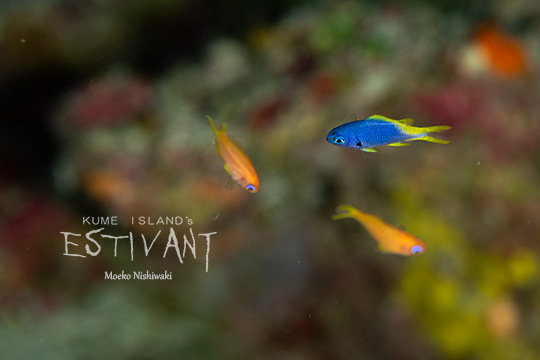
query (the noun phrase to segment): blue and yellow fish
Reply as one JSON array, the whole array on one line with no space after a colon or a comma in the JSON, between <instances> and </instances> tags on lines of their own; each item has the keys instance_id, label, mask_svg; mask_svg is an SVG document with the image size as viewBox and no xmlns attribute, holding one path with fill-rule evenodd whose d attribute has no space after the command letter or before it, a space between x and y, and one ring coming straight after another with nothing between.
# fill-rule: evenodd
<instances>
[{"instance_id":1,"label":"blue and yellow fish","mask_svg":"<svg viewBox=\"0 0 540 360\"><path fill-rule=\"evenodd\" d=\"M445 140L431 135L434 133L448 130L452 128L446 125L425 127L418 127L412 126L414 120L410 118L395 120L379 115L373 115L368 118L343 124L331 130L326 138L328 142L338 146L363 150L367 152L377 152L373 147L382 146L408 146L410 141L419 140L442 144L448 144L449 140Z\"/></svg>"}]
</instances>

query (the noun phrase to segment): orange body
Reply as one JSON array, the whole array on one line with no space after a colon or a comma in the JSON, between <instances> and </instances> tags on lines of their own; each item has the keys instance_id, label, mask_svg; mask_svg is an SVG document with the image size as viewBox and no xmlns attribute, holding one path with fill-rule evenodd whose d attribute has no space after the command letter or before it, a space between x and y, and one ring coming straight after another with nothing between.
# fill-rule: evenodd
<instances>
[{"instance_id":1,"label":"orange body","mask_svg":"<svg viewBox=\"0 0 540 360\"><path fill-rule=\"evenodd\" d=\"M516 39L507 34L503 33L500 29L492 25L488 25L481 28L477 33L475 37L475 42L484 53L493 72L498 75L504 77L513 77L521 75L526 71L527 67L526 52L524 46Z\"/></svg>"},{"instance_id":2,"label":"orange body","mask_svg":"<svg viewBox=\"0 0 540 360\"><path fill-rule=\"evenodd\" d=\"M259 189L259 180L256 172L252 164L247 155L234 144L226 135L226 127L224 124L221 130L217 129L212 119L208 115L207 117L216 137L215 145L217 150L224 162L224 166L227 171L231 175L232 179L249 192L256 193Z\"/></svg>"},{"instance_id":3,"label":"orange body","mask_svg":"<svg viewBox=\"0 0 540 360\"><path fill-rule=\"evenodd\" d=\"M336 209L337 214L333 216L334 220L346 218L353 218L360 222L375 239L379 245L381 251L393 253L407 256L425 252L425 245L421 240L406 232L391 226L385 223L381 220L373 215L361 211L349 205L341 205Z\"/></svg>"}]
</instances>

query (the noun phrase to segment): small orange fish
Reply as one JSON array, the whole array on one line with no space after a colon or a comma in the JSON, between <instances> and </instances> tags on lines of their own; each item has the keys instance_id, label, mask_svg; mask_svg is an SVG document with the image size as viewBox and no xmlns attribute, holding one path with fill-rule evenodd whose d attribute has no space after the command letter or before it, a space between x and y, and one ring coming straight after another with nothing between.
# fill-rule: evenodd
<instances>
[{"instance_id":1,"label":"small orange fish","mask_svg":"<svg viewBox=\"0 0 540 360\"><path fill-rule=\"evenodd\" d=\"M494 73L502 77L515 77L524 74L527 68L527 58L525 46L517 39L503 32L497 27L493 25L485 25L479 29L474 40L477 45L484 53L491 69Z\"/></svg>"},{"instance_id":2,"label":"small orange fish","mask_svg":"<svg viewBox=\"0 0 540 360\"><path fill-rule=\"evenodd\" d=\"M361 211L349 205L341 205L336 208L337 213L331 217L335 220L351 217L358 220L375 239L378 243L381 251L408 256L425 252L425 244L419 239L403 231L389 225L373 215Z\"/></svg>"},{"instance_id":3,"label":"small orange fish","mask_svg":"<svg viewBox=\"0 0 540 360\"><path fill-rule=\"evenodd\" d=\"M211 117L207 115L207 118L216 136L215 146L224 163L224 167L231 176L233 180L249 192L256 193L259 189L259 180L255 170L247 155L238 148L226 135L226 126L224 123L221 130L217 130Z\"/></svg>"}]
</instances>

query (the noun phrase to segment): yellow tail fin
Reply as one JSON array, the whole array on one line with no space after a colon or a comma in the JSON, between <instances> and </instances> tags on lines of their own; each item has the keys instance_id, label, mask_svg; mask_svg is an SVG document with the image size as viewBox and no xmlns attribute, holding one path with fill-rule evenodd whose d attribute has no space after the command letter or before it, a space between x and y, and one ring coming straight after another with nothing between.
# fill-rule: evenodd
<instances>
[{"instance_id":1,"label":"yellow tail fin","mask_svg":"<svg viewBox=\"0 0 540 360\"><path fill-rule=\"evenodd\" d=\"M336 213L332 217L333 220L337 220L352 217L350 218L354 218L355 212L358 212L358 210L352 206L350 205L341 205L336 208Z\"/></svg>"},{"instance_id":2,"label":"yellow tail fin","mask_svg":"<svg viewBox=\"0 0 540 360\"><path fill-rule=\"evenodd\" d=\"M222 124L222 126L221 130L218 130L215 125L213 119L209 116L207 114L207 118L214 133L217 135L220 133L224 133L226 129L226 124Z\"/></svg>"},{"instance_id":3,"label":"yellow tail fin","mask_svg":"<svg viewBox=\"0 0 540 360\"><path fill-rule=\"evenodd\" d=\"M445 144L449 144L450 142L451 141L440 138L426 135L417 139L418 140L422 140L434 143Z\"/></svg>"},{"instance_id":4,"label":"yellow tail fin","mask_svg":"<svg viewBox=\"0 0 540 360\"><path fill-rule=\"evenodd\" d=\"M426 127L422 127L422 129L425 133L429 133L446 131L451 129L451 126L443 125L439 125L441 126L434 126Z\"/></svg>"},{"instance_id":5,"label":"yellow tail fin","mask_svg":"<svg viewBox=\"0 0 540 360\"><path fill-rule=\"evenodd\" d=\"M439 126L424 127L420 129L422 129L426 135L418 138L418 140L428 141L429 142L443 144L448 144L451 142L439 136L432 136L432 133L436 133L449 130L452 128L450 126L442 125Z\"/></svg>"}]
</instances>

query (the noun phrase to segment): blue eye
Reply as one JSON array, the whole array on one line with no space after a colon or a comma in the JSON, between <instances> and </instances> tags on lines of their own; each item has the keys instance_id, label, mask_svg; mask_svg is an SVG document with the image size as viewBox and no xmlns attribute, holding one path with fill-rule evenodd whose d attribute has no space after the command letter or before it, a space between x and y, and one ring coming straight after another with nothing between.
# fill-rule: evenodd
<instances>
[{"instance_id":1,"label":"blue eye","mask_svg":"<svg viewBox=\"0 0 540 360\"><path fill-rule=\"evenodd\" d=\"M418 245L416 245L411 248L411 254L423 253L424 250L423 250L422 246Z\"/></svg>"},{"instance_id":2,"label":"blue eye","mask_svg":"<svg viewBox=\"0 0 540 360\"><path fill-rule=\"evenodd\" d=\"M255 186L251 184L249 184L245 187L248 191L252 192L256 190Z\"/></svg>"},{"instance_id":3,"label":"blue eye","mask_svg":"<svg viewBox=\"0 0 540 360\"><path fill-rule=\"evenodd\" d=\"M333 140L334 144L340 145L345 143L345 138L342 136L338 136Z\"/></svg>"}]
</instances>

